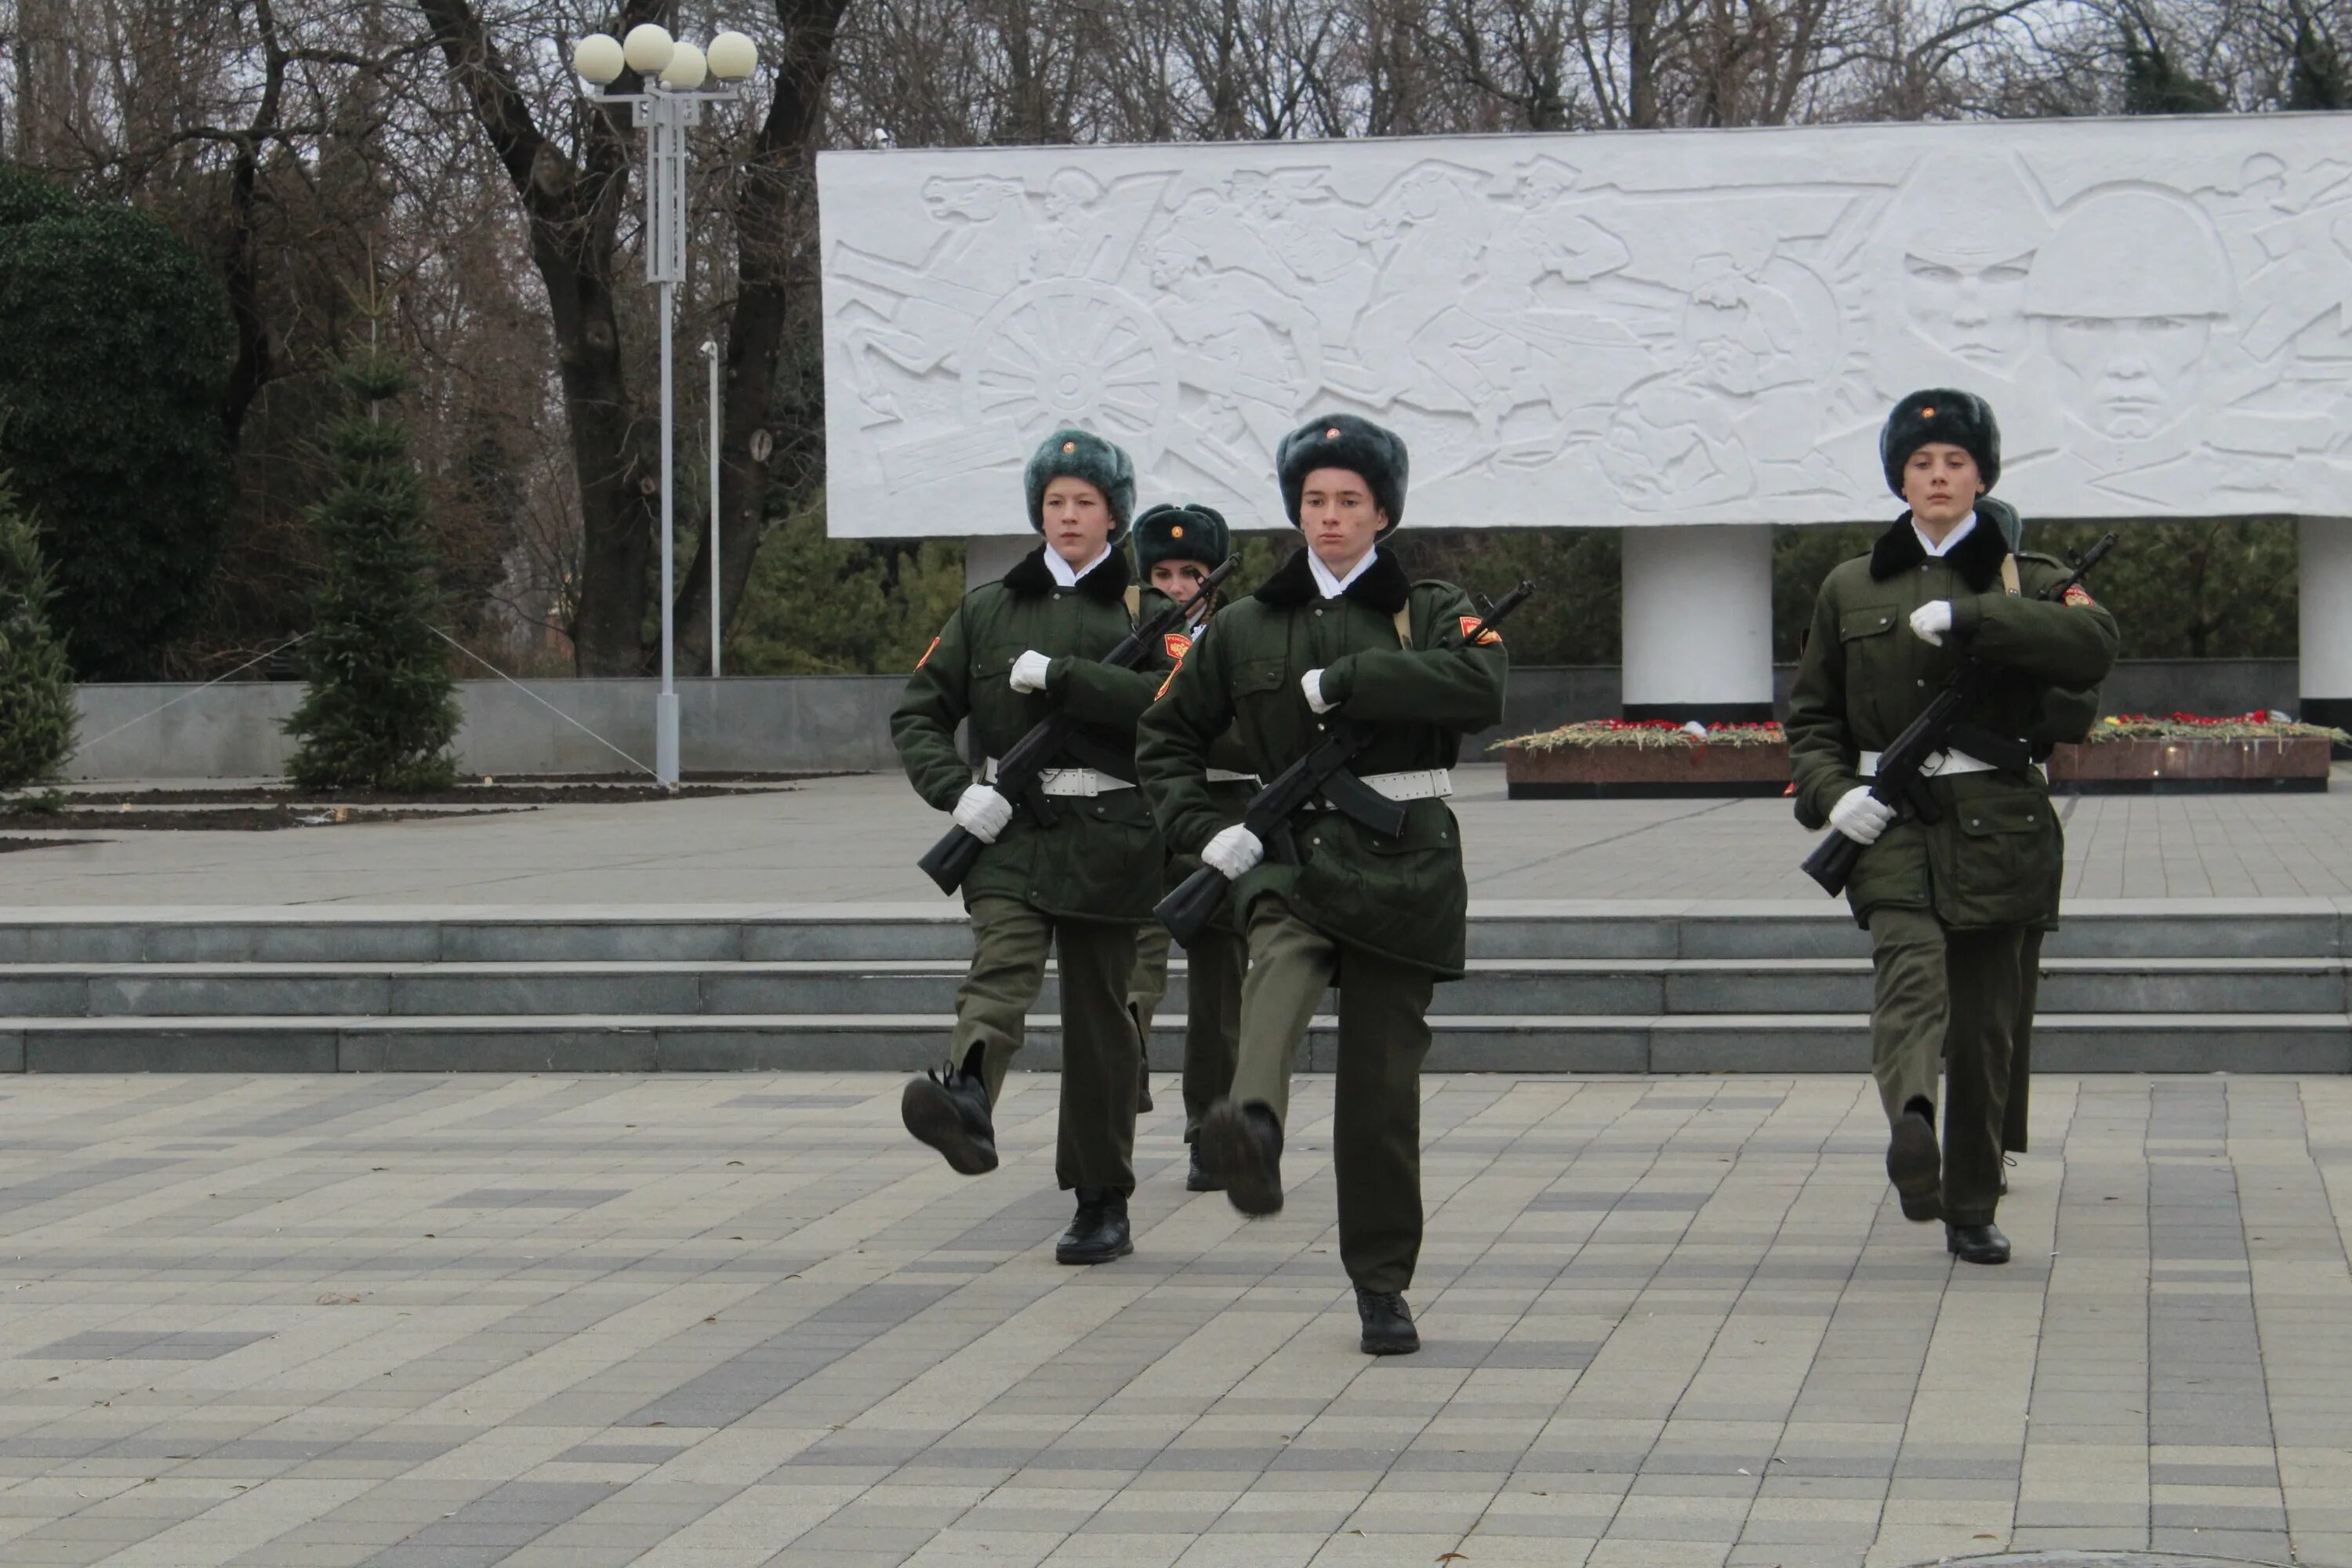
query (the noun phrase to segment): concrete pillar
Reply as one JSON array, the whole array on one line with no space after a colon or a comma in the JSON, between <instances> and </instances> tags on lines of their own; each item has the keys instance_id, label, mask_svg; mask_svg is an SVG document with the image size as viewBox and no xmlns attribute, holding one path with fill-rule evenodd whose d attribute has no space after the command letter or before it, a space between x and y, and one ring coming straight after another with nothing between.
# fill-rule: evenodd
<instances>
[{"instance_id":1,"label":"concrete pillar","mask_svg":"<svg viewBox=\"0 0 2352 1568\"><path fill-rule=\"evenodd\" d=\"M1037 534L1026 532L1019 535L997 534L966 537L966 592L986 584L996 582L1024 555L1035 548L1039 541Z\"/></svg>"},{"instance_id":2,"label":"concrete pillar","mask_svg":"<svg viewBox=\"0 0 2352 1568\"><path fill-rule=\"evenodd\" d=\"M1628 719L1710 722L1760 721L1773 718L1770 529L1763 524L1630 527L1622 534L1623 714Z\"/></svg>"},{"instance_id":3,"label":"concrete pillar","mask_svg":"<svg viewBox=\"0 0 2352 1568\"><path fill-rule=\"evenodd\" d=\"M2310 722L2352 730L2352 520L2305 517L2299 522L2300 711L2297 716Z\"/></svg>"}]
</instances>

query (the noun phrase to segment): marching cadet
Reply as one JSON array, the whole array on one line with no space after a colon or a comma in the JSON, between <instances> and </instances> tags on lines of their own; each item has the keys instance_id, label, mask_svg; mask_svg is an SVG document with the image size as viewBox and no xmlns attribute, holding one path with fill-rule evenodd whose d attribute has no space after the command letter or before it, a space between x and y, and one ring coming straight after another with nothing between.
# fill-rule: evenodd
<instances>
[{"instance_id":1,"label":"marching cadet","mask_svg":"<svg viewBox=\"0 0 2352 1568\"><path fill-rule=\"evenodd\" d=\"M1024 470L1029 520L1045 540L1001 579L968 594L918 665L893 718L893 736L917 793L988 846L961 886L973 932L974 958L959 992L948 1064L909 1081L901 1097L905 1126L962 1174L986 1173L999 1164L992 1114L1051 954L1057 958L1064 1053L1055 1169L1061 1188L1076 1191L1076 1215L1055 1247L1060 1263L1097 1264L1132 1252L1128 1213L1140 1044L1124 1001L1139 924L1150 919L1165 857L1131 772L1135 721L1160 681L1152 672L1112 668L1097 662L1131 631L1129 563L1119 543L1133 507L1133 465L1121 448L1080 429L1059 429L1045 439ZM992 787L996 759L1040 721L1059 710L1078 721L1070 763L1045 774L1037 799L1015 803ZM953 733L968 719L972 764L957 754Z\"/></svg>"},{"instance_id":2,"label":"marching cadet","mask_svg":"<svg viewBox=\"0 0 2352 1568\"><path fill-rule=\"evenodd\" d=\"M1971 722L2000 736L2027 737L2051 688L2095 688L2114 663L2119 637L2114 618L2079 586L2054 601L2037 596L2069 575L2057 560L2014 552L2002 532L2000 503L1983 500L2000 476L2000 434L1991 408L1969 393L1941 388L1910 394L1893 409L1879 440L1885 479L1909 507L1866 554L1834 567L1821 588L1786 721L1801 821L1832 826L1865 847L1846 890L1856 920L1870 932L1874 952L1873 1069L1892 1132L1885 1163L1906 1219L1945 1222L1948 1251L1971 1264L2006 1263L2011 1247L1996 1225L2011 1053L2026 1008L2025 951L2033 931L2056 921L2063 842L2042 769L2007 773L1954 748L1934 759L1927 786L1941 812L1933 826L1895 813L1868 792L1878 755L1931 701L1965 654L2002 668L2004 675ZM1943 1142L1936 1135L1938 1057L1944 1058Z\"/></svg>"},{"instance_id":3,"label":"marching cadet","mask_svg":"<svg viewBox=\"0 0 2352 1568\"><path fill-rule=\"evenodd\" d=\"M1419 1073L1431 1042L1425 1016L1434 983L1464 974L1467 893L1456 821L1444 802L1462 736L1500 721L1507 661L1497 636L1459 646L1477 617L1465 594L1449 583L1412 580L1381 542L1402 519L1408 470L1405 445L1391 432L1350 415L1316 419L1283 439L1276 457L1285 510L1306 542L1264 584L1217 616L1139 726L1138 768L1169 842L1228 877L1248 943L1234 1086L1204 1117L1199 1139L1204 1162L1243 1214L1272 1215L1284 1204L1280 1173L1293 1061L1328 987L1339 992L1334 1151L1341 1258L1357 1293L1363 1352L1378 1354L1416 1351L1419 1336L1404 1298L1420 1251ZM1313 748L1328 721L1367 721L1379 733L1358 761L1366 786L1409 807L1403 835L1384 839L1337 810L1312 810L1293 822L1297 863L1265 859L1266 847L1220 804L1207 779L1213 746L1234 729L1255 771L1268 778Z\"/></svg>"},{"instance_id":4,"label":"marching cadet","mask_svg":"<svg viewBox=\"0 0 2352 1568\"><path fill-rule=\"evenodd\" d=\"M1229 903L1187 950L1187 1016L1182 1078L1186 1142L1189 1148L1188 1191L1217 1191L1219 1184L1203 1165L1197 1135L1207 1107L1228 1093L1234 1069L1242 980L1247 950ZM1159 504L1139 516L1134 526L1134 548L1150 593L1178 603L1189 601L1230 552L1230 534L1223 514L1202 503ZM1139 934L1137 965L1129 988L1129 1006L1140 1037L1148 1042L1154 1012L1166 993L1170 937L1155 921ZM1206 777L1219 810L1237 819L1244 810L1257 784L1231 733L1221 741ZM1193 604L1185 632L1170 635L1160 667L1171 676L1217 608L1214 602ZM1199 865L1192 858L1171 856L1167 886L1172 888ZM1138 1108L1150 1112L1148 1049ZM1157 612L1154 604L1140 612L1146 618Z\"/></svg>"}]
</instances>

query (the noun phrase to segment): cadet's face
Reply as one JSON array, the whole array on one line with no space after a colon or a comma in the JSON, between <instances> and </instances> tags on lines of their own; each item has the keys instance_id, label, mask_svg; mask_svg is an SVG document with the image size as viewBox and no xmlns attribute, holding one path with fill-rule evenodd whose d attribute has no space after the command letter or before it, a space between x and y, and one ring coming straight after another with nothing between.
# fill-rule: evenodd
<instances>
[{"instance_id":1,"label":"cadet's face","mask_svg":"<svg viewBox=\"0 0 2352 1568\"><path fill-rule=\"evenodd\" d=\"M2031 252L1990 265L1975 265L1932 256L1906 256L1902 289L1906 315L1921 336L1970 364L1994 370L2007 369L2024 353L2028 341L2024 306Z\"/></svg>"},{"instance_id":2,"label":"cadet's face","mask_svg":"<svg viewBox=\"0 0 2352 1568\"><path fill-rule=\"evenodd\" d=\"M2182 416L2189 372L2202 356L2210 335L2210 321L2201 317L2060 317L2050 321L2051 351L2074 384L2080 415L2092 427L2109 437L2128 439L2152 436Z\"/></svg>"},{"instance_id":3,"label":"cadet's face","mask_svg":"<svg viewBox=\"0 0 2352 1568\"><path fill-rule=\"evenodd\" d=\"M1150 585L1179 603L1186 603L1198 592L1200 584L1209 574L1209 568L1196 562L1177 560L1155 562L1150 572Z\"/></svg>"},{"instance_id":4,"label":"cadet's face","mask_svg":"<svg viewBox=\"0 0 2352 1568\"><path fill-rule=\"evenodd\" d=\"M1044 531L1049 547L1072 566L1084 566L1102 552L1113 530L1113 521L1103 494L1092 483L1065 476L1048 482L1043 500Z\"/></svg>"},{"instance_id":5,"label":"cadet's face","mask_svg":"<svg viewBox=\"0 0 2352 1568\"><path fill-rule=\"evenodd\" d=\"M1386 514L1375 504L1369 484L1350 469L1326 468L1310 471L1302 483L1299 523L1311 551L1336 575L1343 575L1364 557L1388 522Z\"/></svg>"},{"instance_id":6,"label":"cadet's face","mask_svg":"<svg viewBox=\"0 0 2352 1568\"><path fill-rule=\"evenodd\" d=\"M1985 488L1975 458L1962 447L1948 443L1932 442L1920 447L1908 459L1903 473L1904 497L1916 521L1926 529L1936 535L1958 523L1971 511Z\"/></svg>"}]
</instances>

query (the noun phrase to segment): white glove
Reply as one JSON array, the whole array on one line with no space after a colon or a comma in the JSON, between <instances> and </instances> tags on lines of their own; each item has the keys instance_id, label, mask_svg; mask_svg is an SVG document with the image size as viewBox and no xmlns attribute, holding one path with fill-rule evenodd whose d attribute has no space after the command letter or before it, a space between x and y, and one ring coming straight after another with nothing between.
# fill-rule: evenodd
<instances>
[{"instance_id":1,"label":"white glove","mask_svg":"<svg viewBox=\"0 0 2352 1568\"><path fill-rule=\"evenodd\" d=\"M1033 693L1045 691L1051 663L1049 657L1034 650L1024 652L1014 662L1010 671L1009 683L1015 691Z\"/></svg>"},{"instance_id":2,"label":"white glove","mask_svg":"<svg viewBox=\"0 0 2352 1568\"><path fill-rule=\"evenodd\" d=\"M1263 859L1265 847L1257 837L1244 826L1236 824L1223 829L1210 840L1201 852L1201 859L1229 880L1236 880Z\"/></svg>"},{"instance_id":3,"label":"white glove","mask_svg":"<svg viewBox=\"0 0 2352 1568\"><path fill-rule=\"evenodd\" d=\"M1011 802L989 784L976 783L967 787L952 811L955 824L984 843L993 843L1011 820L1013 810Z\"/></svg>"},{"instance_id":4,"label":"white glove","mask_svg":"<svg viewBox=\"0 0 2352 1568\"><path fill-rule=\"evenodd\" d=\"M1948 601L1934 601L1921 606L1910 616L1909 624L1915 634L1931 645L1941 647L1945 641L1945 634L1950 631L1954 623L1952 604Z\"/></svg>"},{"instance_id":5,"label":"white glove","mask_svg":"<svg viewBox=\"0 0 2352 1568\"><path fill-rule=\"evenodd\" d=\"M1867 786L1857 786L1845 794L1834 804L1830 813L1830 826L1846 837L1864 847L1874 843L1895 818L1894 809L1873 795Z\"/></svg>"},{"instance_id":6,"label":"white glove","mask_svg":"<svg viewBox=\"0 0 2352 1568\"><path fill-rule=\"evenodd\" d=\"M1310 670L1302 676L1300 683L1302 691L1311 710L1318 714L1328 713L1336 704L1324 700L1321 689L1322 668Z\"/></svg>"}]
</instances>

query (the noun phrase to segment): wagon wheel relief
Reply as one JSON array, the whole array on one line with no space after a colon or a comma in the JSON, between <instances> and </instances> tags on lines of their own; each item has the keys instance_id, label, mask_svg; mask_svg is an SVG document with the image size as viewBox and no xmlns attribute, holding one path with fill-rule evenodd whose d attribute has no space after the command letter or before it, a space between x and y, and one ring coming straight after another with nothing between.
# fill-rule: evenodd
<instances>
[{"instance_id":1,"label":"wagon wheel relief","mask_svg":"<svg viewBox=\"0 0 2352 1568\"><path fill-rule=\"evenodd\" d=\"M975 327L963 358L963 405L968 420L1010 419L1029 440L1062 425L1081 425L1129 449L1140 468L1149 468L1158 458L1164 426L1178 406L1176 356L1163 324L1133 299L1115 289L1084 279L1059 279L1024 285L997 303Z\"/></svg>"}]
</instances>

